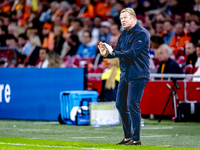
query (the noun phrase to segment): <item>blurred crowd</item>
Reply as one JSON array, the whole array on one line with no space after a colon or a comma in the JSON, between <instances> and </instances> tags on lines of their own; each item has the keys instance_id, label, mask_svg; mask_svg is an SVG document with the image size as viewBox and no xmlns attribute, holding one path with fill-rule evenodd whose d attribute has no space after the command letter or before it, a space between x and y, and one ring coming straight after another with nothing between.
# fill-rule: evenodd
<instances>
[{"instance_id":1,"label":"blurred crowd","mask_svg":"<svg viewBox=\"0 0 200 150\"><path fill-rule=\"evenodd\" d=\"M124 30L121 25L119 16L122 9L126 7L132 7L136 13L138 22L149 31L150 37L150 66L151 72L164 73L182 73L191 74L196 73L200 75L200 0L67 0L63 1L59 0L55 1L51 0L0 0L0 67L36 67L40 68L57 67L65 68L88 67L88 72L93 73L102 73L107 68L111 67L109 59L104 59L100 54L97 45L100 41L108 43L113 47L116 45L120 33Z\"/></svg>"}]
</instances>

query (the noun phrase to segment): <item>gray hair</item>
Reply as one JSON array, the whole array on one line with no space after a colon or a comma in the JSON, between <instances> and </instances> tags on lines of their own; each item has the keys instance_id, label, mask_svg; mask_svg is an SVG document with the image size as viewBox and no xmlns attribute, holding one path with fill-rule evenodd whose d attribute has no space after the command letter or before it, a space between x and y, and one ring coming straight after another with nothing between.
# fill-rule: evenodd
<instances>
[{"instance_id":1,"label":"gray hair","mask_svg":"<svg viewBox=\"0 0 200 150\"><path fill-rule=\"evenodd\" d=\"M123 8L125 9L121 10L120 14L126 12L127 12L132 16L134 16L137 20L136 15L135 11L132 9L132 8L128 7L129 8Z\"/></svg>"},{"instance_id":2,"label":"gray hair","mask_svg":"<svg viewBox=\"0 0 200 150\"><path fill-rule=\"evenodd\" d=\"M166 50L169 55L169 56L173 55L173 52L171 48L166 44L162 44L158 49L161 49Z\"/></svg>"},{"instance_id":3,"label":"gray hair","mask_svg":"<svg viewBox=\"0 0 200 150\"><path fill-rule=\"evenodd\" d=\"M67 1L63 1L59 4L65 7L66 9L71 10L72 9L70 5Z\"/></svg>"}]
</instances>

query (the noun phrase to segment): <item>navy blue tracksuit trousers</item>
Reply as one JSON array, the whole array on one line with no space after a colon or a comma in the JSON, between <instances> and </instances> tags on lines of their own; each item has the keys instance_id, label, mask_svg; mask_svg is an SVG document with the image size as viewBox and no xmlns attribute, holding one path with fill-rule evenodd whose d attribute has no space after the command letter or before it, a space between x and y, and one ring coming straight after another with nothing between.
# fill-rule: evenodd
<instances>
[{"instance_id":1,"label":"navy blue tracksuit trousers","mask_svg":"<svg viewBox=\"0 0 200 150\"><path fill-rule=\"evenodd\" d=\"M119 112L123 125L124 134L125 138L131 138L135 141L139 141L140 139L141 119L141 113L139 108L141 97L142 99L143 92L145 87L148 82L148 79L139 79L127 81L126 80L122 72L120 76L120 81L118 87L116 103L116 106Z\"/></svg>"}]
</instances>

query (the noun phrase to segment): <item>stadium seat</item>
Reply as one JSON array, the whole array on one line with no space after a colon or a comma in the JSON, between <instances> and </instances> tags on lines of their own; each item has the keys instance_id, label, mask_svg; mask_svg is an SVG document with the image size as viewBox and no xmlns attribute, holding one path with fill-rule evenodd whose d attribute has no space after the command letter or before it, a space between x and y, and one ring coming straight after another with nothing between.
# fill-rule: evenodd
<instances>
[{"instance_id":1,"label":"stadium seat","mask_svg":"<svg viewBox=\"0 0 200 150\"><path fill-rule=\"evenodd\" d=\"M184 49L179 49L174 53L176 57L177 58L184 55Z\"/></svg>"},{"instance_id":2,"label":"stadium seat","mask_svg":"<svg viewBox=\"0 0 200 150\"><path fill-rule=\"evenodd\" d=\"M177 63L180 64L181 64L186 62L186 58L183 56L179 56L176 60Z\"/></svg>"},{"instance_id":3,"label":"stadium seat","mask_svg":"<svg viewBox=\"0 0 200 150\"><path fill-rule=\"evenodd\" d=\"M195 68L191 65L193 64L189 64L185 66L183 70L184 73L187 74L193 74L193 69Z\"/></svg>"}]
</instances>

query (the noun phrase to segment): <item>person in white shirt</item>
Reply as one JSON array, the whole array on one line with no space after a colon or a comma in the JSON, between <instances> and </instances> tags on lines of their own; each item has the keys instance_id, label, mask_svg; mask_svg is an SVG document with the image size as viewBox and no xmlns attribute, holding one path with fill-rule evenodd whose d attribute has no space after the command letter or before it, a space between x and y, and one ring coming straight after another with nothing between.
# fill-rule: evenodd
<instances>
[{"instance_id":1,"label":"person in white shirt","mask_svg":"<svg viewBox=\"0 0 200 150\"><path fill-rule=\"evenodd\" d=\"M47 57L47 53L48 49L44 48L41 48L39 52L39 56L40 62L37 67L40 68L48 68L49 62Z\"/></svg>"},{"instance_id":2,"label":"person in white shirt","mask_svg":"<svg viewBox=\"0 0 200 150\"><path fill-rule=\"evenodd\" d=\"M195 64L195 68L197 68L196 73L195 71L194 75L199 75L200 76L200 40L196 46L196 48L197 60ZM193 77L193 81L200 81L200 77L195 77L194 79Z\"/></svg>"},{"instance_id":3,"label":"person in white shirt","mask_svg":"<svg viewBox=\"0 0 200 150\"><path fill-rule=\"evenodd\" d=\"M196 48L197 60L195 64L195 68L200 67L200 40L199 42L196 46Z\"/></svg>"}]
</instances>

